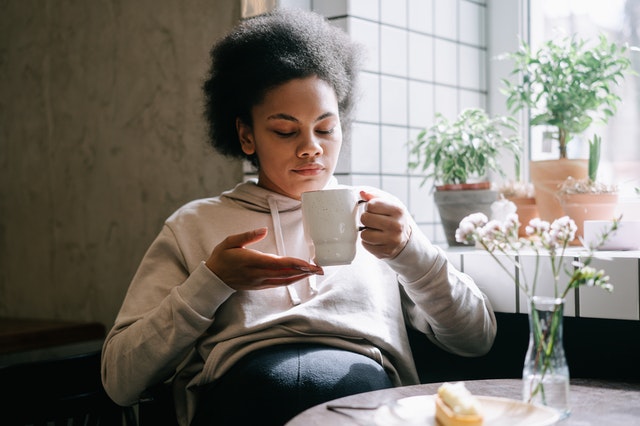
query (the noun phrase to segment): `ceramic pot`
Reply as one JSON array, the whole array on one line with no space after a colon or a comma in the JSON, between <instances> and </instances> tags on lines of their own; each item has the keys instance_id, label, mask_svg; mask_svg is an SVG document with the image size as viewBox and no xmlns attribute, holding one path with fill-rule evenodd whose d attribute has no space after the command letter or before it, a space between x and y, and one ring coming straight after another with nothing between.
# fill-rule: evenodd
<instances>
[{"instance_id":1,"label":"ceramic pot","mask_svg":"<svg viewBox=\"0 0 640 426\"><path fill-rule=\"evenodd\" d=\"M573 219L577 226L576 239L570 244L575 245L582 245L581 240L584 235L584 220L610 220L614 219L618 201L618 193L606 193L604 194L565 194L560 197L560 202L564 213Z\"/></svg>"},{"instance_id":2,"label":"ceramic pot","mask_svg":"<svg viewBox=\"0 0 640 426\"><path fill-rule=\"evenodd\" d=\"M520 226L518 234L519 237L526 237L526 226L528 226L530 221L534 218L540 217L537 206L535 197L507 197L507 199L515 204L517 209L516 211L521 225Z\"/></svg>"},{"instance_id":3,"label":"ceramic pot","mask_svg":"<svg viewBox=\"0 0 640 426\"><path fill-rule=\"evenodd\" d=\"M487 189L470 189L448 190L439 189L437 186L434 195L434 200L438 209L440 217L447 241L449 246L463 246L464 244L455 241L455 233L462 219L471 213L481 212L490 217L491 215L491 204L498 199L498 191Z\"/></svg>"},{"instance_id":4,"label":"ceramic pot","mask_svg":"<svg viewBox=\"0 0 640 426\"><path fill-rule=\"evenodd\" d=\"M551 222L563 216L564 212L557 196L557 192L561 184L570 176L576 179L583 179L587 177L588 171L588 160L584 159L559 159L555 160L531 161L530 166L531 183L533 183L535 190L536 205L541 219Z\"/></svg>"}]
</instances>

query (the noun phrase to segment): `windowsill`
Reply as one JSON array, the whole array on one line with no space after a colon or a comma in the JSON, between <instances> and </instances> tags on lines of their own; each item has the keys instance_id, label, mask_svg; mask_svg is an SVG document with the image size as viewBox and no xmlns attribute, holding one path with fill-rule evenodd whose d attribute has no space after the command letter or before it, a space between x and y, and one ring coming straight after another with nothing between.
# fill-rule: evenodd
<instances>
[{"instance_id":1,"label":"windowsill","mask_svg":"<svg viewBox=\"0 0 640 426\"><path fill-rule=\"evenodd\" d=\"M614 287L613 292L609 293L599 288L585 287L570 291L566 299L565 312L566 316L640 321L640 250L628 251L599 251L595 253L591 266L605 271ZM528 313L528 308L525 295L514 284L514 277L517 271L504 255L497 255L504 260L507 272L485 250L462 246L445 248L449 260L460 270L471 276L479 287L487 296L496 312L511 313ZM543 255L540 262L536 295L554 296L553 280L543 278L552 276L549 264ZM571 247L566 250L562 264L564 268L572 268L572 262L587 252L583 247ZM536 258L534 251L521 252L521 263L527 277L532 276ZM565 274L561 274L559 286L564 289L567 280Z\"/></svg>"}]
</instances>

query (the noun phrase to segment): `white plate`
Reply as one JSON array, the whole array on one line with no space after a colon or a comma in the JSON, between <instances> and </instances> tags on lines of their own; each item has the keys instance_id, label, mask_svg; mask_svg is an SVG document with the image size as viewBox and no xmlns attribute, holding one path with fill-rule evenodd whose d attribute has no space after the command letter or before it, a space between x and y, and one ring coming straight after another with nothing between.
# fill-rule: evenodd
<instances>
[{"instance_id":1,"label":"white plate","mask_svg":"<svg viewBox=\"0 0 640 426\"><path fill-rule=\"evenodd\" d=\"M559 414L552 408L534 405L511 399L486 396L477 396L482 406L484 422L482 426L545 426L555 424L560 418ZM390 404L384 405L377 409L374 415L375 424L379 426L409 425L438 426L435 417L435 395L421 395L400 399Z\"/></svg>"}]
</instances>

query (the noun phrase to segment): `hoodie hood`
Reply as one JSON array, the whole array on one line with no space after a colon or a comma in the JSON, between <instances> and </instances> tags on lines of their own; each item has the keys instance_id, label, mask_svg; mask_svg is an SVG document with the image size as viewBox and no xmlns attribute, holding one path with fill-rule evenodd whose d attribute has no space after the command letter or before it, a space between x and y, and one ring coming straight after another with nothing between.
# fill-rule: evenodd
<instances>
[{"instance_id":1,"label":"hoodie hood","mask_svg":"<svg viewBox=\"0 0 640 426\"><path fill-rule=\"evenodd\" d=\"M257 179L251 179L239 184L234 188L221 194L221 198L226 198L232 200L247 209L253 211L273 214L273 206L274 200L277 207L277 212L282 213L299 209L301 208L301 201L289 197L258 186ZM340 186L335 177L332 177L324 188L327 189Z\"/></svg>"}]
</instances>

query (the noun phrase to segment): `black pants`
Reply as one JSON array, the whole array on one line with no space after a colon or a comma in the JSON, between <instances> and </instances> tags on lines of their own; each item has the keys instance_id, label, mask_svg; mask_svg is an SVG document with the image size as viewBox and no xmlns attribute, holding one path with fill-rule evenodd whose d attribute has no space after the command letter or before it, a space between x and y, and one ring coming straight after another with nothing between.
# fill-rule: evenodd
<instances>
[{"instance_id":1,"label":"black pants","mask_svg":"<svg viewBox=\"0 0 640 426\"><path fill-rule=\"evenodd\" d=\"M219 380L202 388L196 412L190 426L219 426L282 425L302 411L315 405L337 398L362 392L392 387L392 383L382 367L368 357L347 351L320 345L292 344L271 347L250 354L241 360Z\"/></svg>"}]
</instances>

